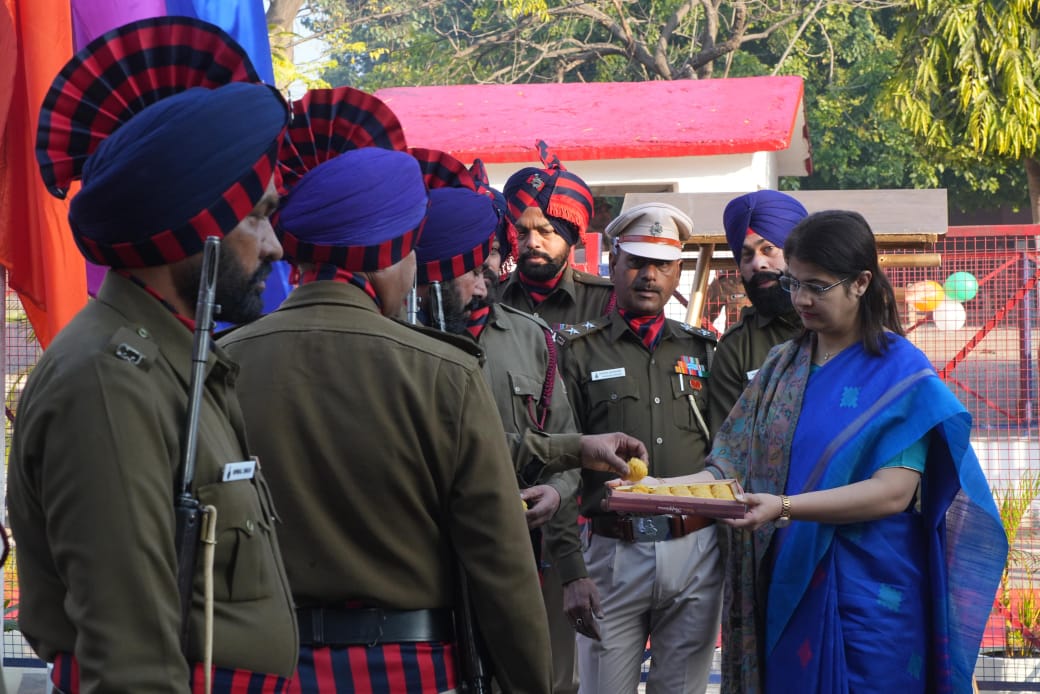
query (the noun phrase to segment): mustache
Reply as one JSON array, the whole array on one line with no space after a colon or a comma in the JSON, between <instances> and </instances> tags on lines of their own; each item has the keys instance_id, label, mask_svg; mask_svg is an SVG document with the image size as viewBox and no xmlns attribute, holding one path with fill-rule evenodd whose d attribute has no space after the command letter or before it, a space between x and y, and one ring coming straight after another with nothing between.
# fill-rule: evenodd
<instances>
[{"instance_id":1,"label":"mustache","mask_svg":"<svg viewBox=\"0 0 1040 694\"><path fill-rule=\"evenodd\" d=\"M754 273L751 278L751 284L758 284L767 281L778 281L783 274L782 272L774 271L760 271Z\"/></svg>"},{"instance_id":2,"label":"mustache","mask_svg":"<svg viewBox=\"0 0 1040 694\"><path fill-rule=\"evenodd\" d=\"M536 257L544 260L548 262L553 262L554 260L551 256L545 253L539 251L529 250L521 254L520 259L521 262L528 259Z\"/></svg>"},{"instance_id":3,"label":"mustache","mask_svg":"<svg viewBox=\"0 0 1040 694\"><path fill-rule=\"evenodd\" d=\"M655 286L647 283L640 283L632 285L632 290L638 292L651 292L660 294L661 290Z\"/></svg>"},{"instance_id":4,"label":"mustache","mask_svg":"<svg viewBox=\"0 0 1040 694\"><path fill-rule=\"evenodd\" d=\"M250 279L250 284L254 285L264 280L269 276L273 269L273 265L272 261L261 261L261 263Z\"/></svg>"},{"instance_id":5,"label":"mustache","mask_svg":"<svg viewBox=\"0 0 1040 694\"><path fill-rule=\"evenodd\" d=\"M463 308L464 311L475 311L489 305L487 300L484 298L474 296Z\"/></svg>"}]
</instances>

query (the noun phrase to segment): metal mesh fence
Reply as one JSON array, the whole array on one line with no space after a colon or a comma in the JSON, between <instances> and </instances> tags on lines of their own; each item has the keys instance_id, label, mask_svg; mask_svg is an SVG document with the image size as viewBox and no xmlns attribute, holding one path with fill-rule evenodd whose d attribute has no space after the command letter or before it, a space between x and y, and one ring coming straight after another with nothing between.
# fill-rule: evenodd
<instances>
[{"instance_id":1,"label":"metal mesh fence","mask_svg":"<svg viewBox=\"0 0 1040 694\"><path fill-rule=\"evenodd\" d=\"M1037 421L1037 355L1038 325L1037 276L1040 226L1026 225L1014 227L954 228L933 248L885 252L892 261L885 269L896 291L908 337L926 353L945 381L974 417L973 444L996 497L1013 545L1007 573L983 641L977 674L980 690L1040 691L1040 685L1021 683L1026 676L1009 672L996 654L1013 649L1040 656L1040 582L1036 578L1038 544L1040 540L1040 508L1034 500L1040 490L1040 438ZM40 352L16 297L7 293L5 323L5 401L8 418L17 417L17 396ZM745 298L729 251L716 253L714 277L706 301L705 322L720 332L733 323ZM27 662L33 658L17 631L18 588L14 562L8 561L5 577L5 634L3 652L5 664ZM903 255L911 257L937 253L942 258L936 267L900 267ZM687 309L675 299L665 309L669 317L684 321ZM693 272L685 273L679 292L689 297Z\"/></svg>"},{"instance_id":2,"label":"metal mesh fence","mask_svg":"<svg viewBox=\"0 0 1040 694\"><path fill-rule=\"evenodd\" d=\"M7 290L5 285L5 311L3 331L3 344L5 387L5 472L11 441L12 424L16 416L18 397L29 373L39 357L40 349L28 320L16 294ZM15 558L17 549L12 540L10 554L3 570L4 582L3 589L4 603L3 662L5 666L42 667L43 663L36 658L17 628L19 599L18 578ZM10 527L7 517L5 499L4 510L4 528Z\"/></svg>"}]
</instances>

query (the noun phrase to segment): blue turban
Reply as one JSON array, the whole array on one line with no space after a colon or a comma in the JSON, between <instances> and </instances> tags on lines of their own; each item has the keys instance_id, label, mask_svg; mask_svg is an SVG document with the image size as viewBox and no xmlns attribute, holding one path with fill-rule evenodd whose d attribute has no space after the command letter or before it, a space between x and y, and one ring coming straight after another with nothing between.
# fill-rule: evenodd
<instances>
[{"instance_id":1,"label":"blue turban","mask_svg":"<svg viewBox=\"0 0 1040 694\"><path fill-rule=\"evenodd\" d=\"M245 218L262 196L269 181L281 133L288 119L287 107L276 91L265 85L237 82L211 89L196 87L151 104L102 141L83 166L81 191L71 200L69 220L77 241L89 258L115 267L165 264L202 250L202 239L210 233L228 233Z\"/></svg>"},{"instance_id":2,"label":"blue turban","mask_svg":"<svg viewBox=\"0 0 1040 694\"><path fill-rule=\"evenodd\" d=\"M489 197L465 188L437 188L430 191L430 207L423 233L416 250L418 267L417 278L420 284L436 281L448 281L482 265L490 251L492 241L499 223L499 214Z\"/></svg>"},{"instance_id":3,"label":"blue turban","mask_svg":"<svg viewBox=\"0 0 1040 694\"><path fill-rule=\"evenodd\" d=\"M409 153L375 147L366 147L345 152L323 162L303 175L284 199L276 220L276 231L281 238L287 259L293 262L329 262L351 271L371 272L391 266L410 253L418 237L427 211L428 199L419 164Z\"/></svg>"},{"instance_id":4,"label":"blue turban","mask_svg":"<svg viewBox=\"0 0 1040 694\"><path fill-rule=\"evenodd\" d=\"M739 265L744 240L749 231L757 234L782 249L787 237L795 226L808 214L803 205L797 200L789 195L774 190L759 190L736 198L728 203L723 214L723 222L727 240L735 259Z\"/></svg>"}]
</instances>

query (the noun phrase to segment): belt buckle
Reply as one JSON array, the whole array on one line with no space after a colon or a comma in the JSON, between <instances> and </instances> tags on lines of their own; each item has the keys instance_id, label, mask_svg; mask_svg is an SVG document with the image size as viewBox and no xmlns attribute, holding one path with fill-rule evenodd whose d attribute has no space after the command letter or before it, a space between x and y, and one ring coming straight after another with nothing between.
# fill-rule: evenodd
<instances>
[{"instance_id":1,"label":"belt buckle","mask_svg":"<svg viewBox=\"0 0 1040 694\"><path fill-rule=\"evenodd\" d=\"M636 541L657 541L664 540L668 529L665 527L661 527L660 519L655 517L642 516L633 519L633 529Z\"/></svg>"}]
</instances>

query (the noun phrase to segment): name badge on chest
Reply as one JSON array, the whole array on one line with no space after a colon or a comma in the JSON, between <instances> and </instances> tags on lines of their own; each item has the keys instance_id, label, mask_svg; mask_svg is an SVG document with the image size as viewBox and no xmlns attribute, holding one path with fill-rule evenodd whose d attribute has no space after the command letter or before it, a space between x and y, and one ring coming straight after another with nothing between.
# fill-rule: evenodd
<instances>
[{"instance_id":1,"label":"name badge on chest","mask_svg":"<svg viewBox=\"0 0 1040 694\"><path fill-rule=\"evenodd\" d=\"M222 471L222 482L230 482L242 480L254 479L257 464L256 460L247 460L224 464Z\"/></svg>"},{"instance_id":2,"label":"name badge on chest","mask_svg":"<svg viewBox=\"0 0 1040 694\"><path fill-rule=\"evenodd\" d=\"M618 368L596 371L591 372L591 381L595 382L598 381L625 377L626 371L624 367L620 367Z\"/></svg>"}]
</instances>

